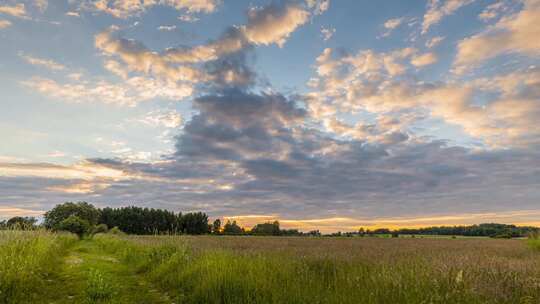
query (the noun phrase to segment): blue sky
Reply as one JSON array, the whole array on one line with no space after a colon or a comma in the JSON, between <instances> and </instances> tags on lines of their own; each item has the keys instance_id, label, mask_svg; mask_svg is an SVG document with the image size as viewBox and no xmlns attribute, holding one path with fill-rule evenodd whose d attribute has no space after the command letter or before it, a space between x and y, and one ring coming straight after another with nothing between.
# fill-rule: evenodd
<instances>
[{"instance_id":1,"label":"blue sky","mask_svg":"<svg viewBox=\"0 0 540 304\"><path fill-rule=\"evenodd\" d=\"M500 221L518 223L538 223L539 208L540 79L539 0L358 1L348 0L231 1L219 0L107 0L29 1L0 0L0 217L40 214L58 202L86 200L102 206L140 205L181 211L204 210L214 217L235 218L248 225L255 221L279 219L287 226L305 229L321 226L328 230L352 230L364 225L412 226Z\"/></svg>"}]
</instances>

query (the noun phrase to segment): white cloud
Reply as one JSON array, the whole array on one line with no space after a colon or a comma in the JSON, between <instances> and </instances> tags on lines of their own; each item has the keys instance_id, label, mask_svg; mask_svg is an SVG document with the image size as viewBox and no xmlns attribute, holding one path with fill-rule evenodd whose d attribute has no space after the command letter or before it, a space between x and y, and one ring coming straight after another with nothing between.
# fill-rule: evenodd
<instances>
[{"instance_id":1,"label":"white cloud","mask_svg":"<svg viewBox=\"0 0 540 304\"><path fill-rule=\"evenodd\" d=\"M434 25L438 24L444 17L451 15L461 8L474 2L476 0L429 0L428 5L428 9L423 18L422 29L422 34L427 33L430 28Z\"/></svg>"},{"instance_id":2,"label":"white cloud","mask_svg":"<svg viewBox=\"0 0 540 304\"><path fill-rule=\"evenodd\" d=\"M415 56L412 58L411 63L412 64L417 67L422 67L424 66L433 64L437 62L438 58L436 54L434 53L426 53L421 55Z\"/></svg>"},{"instance_id":3,"label":"white cloud","mask_svg":"<svg viewBox=\"0 0 540 304\"><path fill-rule=\"evenodd\" d=\"M9 27L13 24L10 21L6 20L0 20L0 29L4 29Z\"/></svg>"},{"instance_id":4,"label":"white cloud","mask_svg":"<svg viewBox=\"0 0 540 304\"><path fill-rule=\"evenodd\" d=\"M48 4L48 0L34 0L34 6L41 12L45 12L47 10Z\"/></svg>"},{"instance_id":5,"label":"white cloud","mask_svg":"<svg viewBox=\"0 0 540 304\"><path fill-rule=\"evenodd\" d=\"M13 6L6 5L2 6L0 4L0 14L5 14L20 18L28 18L26 11L25 5L22 3L20 3Z\"/></svg>"},{"instance_id":6,"label":"white cloud","mask_svg":"<svg viewBox=\"0 0 540 304\"><path fill-rule=\"evenodd\" d=\"M332 38L333 35L335 34L336 30L335 28L330 28L322 27L321 30L321 34L324 41L327 41Z\"/></svg>"},{"instance_id":7,"label":"white cloud","mask_svg":"<svg viewBox=\"0 0 540 304\"><path fill-rule=\"evenodd\" d=\"M306 0L306 3L309 9L313 10L313 11L315 15L319 15L323 13L329 9L330 4L330 0Z\"/></svg>"},{"instance_id":8,"label":"white cloud","mask_svg":"<svg viewBox=\"0 0 540 304\"><path fill-rule=\"evenodd\" d=\"M173 26L159 26L157 29L160 31L173 31L177 29L176 25L171 25Z\"/></svg>"},{"instance_id":9,"label":"white cloud","mask_svg":"<svg viewBox=\"0 0 540 304\"><path fill-rule=\"evenodd\" d=\"M460 41L457 48L458 50L454 64L454 72L459 74L465 72L471 68L485 60L490 59L502 54L511 53L519 53L534 56L540 54L540 28L539 24L540 16L540 0L526 0L524 7L520 12L503 18L494 25L489 27L485 31Z\"/></svg>"},{"instance_id":10,"label":"white cloud","mask_svg":"<svg viewBox=\"0 0 540 304\"><path fill-rule=\"evenodd\" d=\"M191 23L195 22L199 20L200 19L194 16L189 14L184 14L180 16L179 15L178 19L185 22L189 22Z\"/></svg>"},{"instance_id":11,"label":"white cloud","mask_svg":"<svg viewBox=\"0 0 540 304\"><path fill-rule=\"evenodd\" d=\"M74 11L70 11L65 14L66 16L75 17L80 17L80 16L79 12Z\"/></svg>"},{"instance_id":12,"label":"white cloud","mask_svg":"<svg viewBox=\"0 0 540 304\"><path fill-rule=\"evenodd\" d=\"M434 37L427 41L425 45L426 45L427 48L433 48L439 45L445 38L446 37L438 36L436 37Z\"/></svg>"},{"instance_id":13,"label":"white cloud","mask_svg":"<svg viewBox=\"0 0 540 304\"><path fill-rule=\"evenodd\" d=\"M171 129L178 128L182 123L182 117L178 112L174 111L151 111L141 118L136 121L149 126L156 127L173 128Z\"/></svg>"},{"instance_id":14,"label":"white cloud","mask_svg":"<svg viewBox=\"0 0 540 304\"><path fill-rule=\"evenodd\" d=\"M490 21L497 18L502 14L509 11L510 9L509 3L506 1L500 1L489 5L479 14L478 18L483 21L486 22Z\"/></svg>"},{"instance_id":15,"label":"white cloud","mask_svg":"<svg viewBox=\"0 0 540 304\"><path fill-rule=\"evenodd\" d=\"M52 98L75 103L86 102L99 102L111 104L133 106L137 103L150 100L157 98L161 98L169 100L180 100L191 95L193 90L191 86L186 86L140 77L134 77L127 79L121 84L111 83L103 80L95 81L82 80L73 82L61 83L51 79L35 77L21 83L22 84Z\"/></svg>"},{"instance_id":16,"label":"white cloud","mask_svg":"<svg viewBox=\"0 0 540 304\"><path fill-rule=\"evenodd\" d=\"M83 3L82 7L86 9L90 9L107 13L115 17L124 19L139 15L152 6L160 5L172 7L180 11L186 11L190 13L197 13L201 12L206 13L211 13L215 11L220 1L218 0L140 0L90 0Z\"/></svg>"},{"instance_id":17,"label":"white cloud","mask_svg":"<svg viewBox=\"0 0 540 304\"><path fill-rule=\"evenodd\" d=\"M248 13L248 24L243 28L246 38L251 42L255 44L260 44L267 45L275 43L281 47L285 44L286 40L295 29L307 22L310 14L305 10L298 6L290 4L282 7L271 5L261 9L257 8L250 9Z\"/></svg>"},{"instance_id":18,"label":"white cloud","mask_svg":"<svg viewBox=\"0 0 540 304\"><path fill-rule=\"evenodd\" d=\"M50 70L54 71L58 71L65 70L66 68L67 67L54 61L53 60L40 58L28 55L26 55L23 53L19 53L19 57L23 59L28 63L32 65L42 66Z\"/></svg>"},{"instance_id":19,"label":"white cloud","mask_svg":"<svg viewBox=\"0 0 540 304\"><path fill-rule=\"evenodd\" d=\"M395 19L390 19L385 22L384 24L384 28L389 29L387 30L392 30L396 28L402 24L404 20L404 18L393 18Z\"/></svg>"}]
</instances>

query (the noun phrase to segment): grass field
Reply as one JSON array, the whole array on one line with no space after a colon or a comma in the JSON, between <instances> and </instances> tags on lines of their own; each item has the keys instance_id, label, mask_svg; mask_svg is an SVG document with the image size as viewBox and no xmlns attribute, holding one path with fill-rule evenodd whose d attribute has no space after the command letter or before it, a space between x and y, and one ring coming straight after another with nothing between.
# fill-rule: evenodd
<instances>
[{"instance_id":1,"label":"grass field","mask_svg":"<svg viewBox=\"0 0 540 304\"><path fill-rule=\"evenodd\" d=\"M79 241L68 235L58 235L45 232L12 232L0 233L0 303L446 303L540 303L540 251L536 241L481 239L344 238L173 236L140 237L132 236L97 235L93 238Z\"/></svg>"}]
</instances>

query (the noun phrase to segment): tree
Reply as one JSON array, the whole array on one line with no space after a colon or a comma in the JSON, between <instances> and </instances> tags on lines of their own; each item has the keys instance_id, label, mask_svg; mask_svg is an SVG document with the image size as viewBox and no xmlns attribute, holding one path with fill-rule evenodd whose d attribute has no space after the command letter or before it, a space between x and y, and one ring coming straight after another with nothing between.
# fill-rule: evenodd
<instances>
[{"instance_id":1,"label":"tree","mask_svg":"<svg viewBox=\"0 0 540 304\"><path fill-rule=\"evenodd\" d=\"M212 227L213 233L216 234L222 233L221 232L221 221L218 217L218 219L214 220Z\"/></svg>"},{"instance_id":2,"label":"tree","mask_svg":"<svg viewBox=\"0 0 540 304\"><path fill-rule=\"evenodd\" d=\"M280 226L278 221L274 221L273 223L267 222L269 223L257 224L251 231L251 233L257 235L272 235L276 236L280 235Z\"/></svg>"},{"instance_id":3,"label":"tree","mask_svg":"<svg viewBox=\"0 0 540 304\"><path fill-rule=\"evenodd\" d=\"M57 231L58 230L63 231L67 231L79 235L77 236L81 237L86 234L89 230L91 226L89 222L86 220L79 217L75 215L72 215L67 218L63 220L55 226Z\"/></svg>"},{"instance_id":4,"label":"tree","mask_svg":"<svg viewBox=\"0 0 540 304\"><path fill-rule=\"evenodd\" d=\"M205 213L199 212L194 213L186 213L181 217L182 229L183 232L189 234L203 234L208 233L208 217Z\"/></svg>"},{"instance_id":5,"label":"tree","mask_svg":"<svg viewBox=\"0 0 540 304\"><path fill-rule=\"evenodd\" d=\"M53 229L57 229L57 225L58 225L63 221L71 216L75 216L81 219L87 221L91 225L96 225L100 217L100 210L94 207L93 205L86 202L79 202L75 203L71 202L66 202L66 203L57 205L51 210L45 213L45 219L44 224L46 228Z\"/></svg>"},{"instance_id":6,"label":"tree","mask_svg":"<svg viewBox=\"0 0 540 304\"><path fill-rule=\"evenodd\" d=\"M10 218L6 223L5 225L9 228L13 229L30 230L35 228L35 225L37 221L37 219L33 217L22 217L18 216L16 217Z\"/></svg>"},{"instance_id":7,"label":"tree","mask_svg":"<svg viewBox=\"0 0 540 304\"><path fill-rule=\"evenodd\" d=\"M224 226L223 233L225 234L234 235L238 235L243 234L244 230L239 226L238 226L236 221L231 222L229 219L226 224Z\"/></svg>"}]
</instances>

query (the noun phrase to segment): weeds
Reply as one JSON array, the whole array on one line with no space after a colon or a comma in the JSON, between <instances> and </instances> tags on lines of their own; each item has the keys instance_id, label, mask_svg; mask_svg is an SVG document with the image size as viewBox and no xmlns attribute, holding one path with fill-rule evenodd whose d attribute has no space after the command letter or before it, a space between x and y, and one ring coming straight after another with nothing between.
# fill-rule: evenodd
<instances>
[{"instance_id":1,"label":"weeds","mask_svg":"<svg viewBox=\"0 0 540 304\"><path fill-rule=\"evenodd\" d=\"M87 283L85 291L86 297L88 303L99 303L108 300L112 298L114 294L114 289L112 284L109 279L107 279L103 273L98 270L90 270L87 276Z\"/></svg>"}]
</instances>

